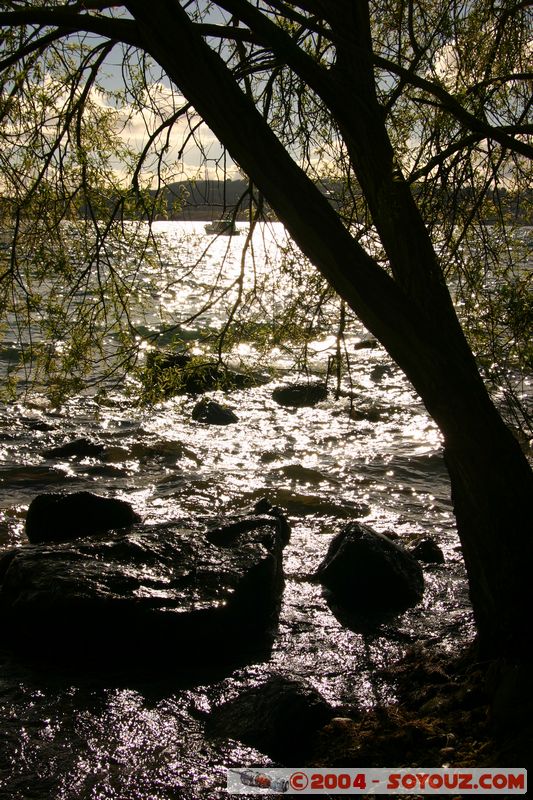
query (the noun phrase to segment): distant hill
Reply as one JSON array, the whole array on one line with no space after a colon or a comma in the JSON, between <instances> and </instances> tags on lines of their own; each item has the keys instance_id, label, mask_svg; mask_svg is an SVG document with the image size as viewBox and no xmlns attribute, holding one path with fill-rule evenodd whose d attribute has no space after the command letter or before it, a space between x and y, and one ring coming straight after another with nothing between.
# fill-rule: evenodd
<instances>
[{"instance_id":1,"label":"distant hill","mask_svg":"<svg viewBox=\"0 0 533 800\"><path fill-rule=\"evenodd\" d=\"M166 187L168 212L169 218L179 220L210 220L219 218L227 211L234 209L238 204L242 205L242 209L237 216L244 218L248 204L248 199L243 199L248 189L248 182L241 180L229 180L225 181L211 180L199 180L197 181L183 181L170 184Z\"/></svg>"},{"instance_id":2,"label":"distant hill","mask_svg":"<svg viewBox=\"0 0 533 800\"><path fill-rule=\"evenodd\" d=\"M235 208L239 207L236 220L247 220L249 211L249 185L247 180L185 180L168 184L163 190L163 201L166 208L164 217L173 220L212 221L233 213ZM486 203L484 210L484 221L490 224L499 221L499 206L509 221L519 225L533 225L533 188L517 196L500 188L492 208ZM320 183L321 190L333 205L342 194L341 184L333 179L326 179ZM468 210L473 202L469 190L459 188L454 194L454 202ZM0 222L3 217L8 218L12 212L12 201L7 197L0 196ZM276 218L265 201L263 212L265 217ZM444 213L450 198L442 195L442 208ZM422 185L412 187L415 194L424 189ZM77 212L82 216L88 212L83 205ZM116 200L110 197L109 204L110 208L114 206ZM254 187L255 200L258 201L258 190ZM438 203L436 203L436 213L438 213Z\"/></svg>"},{"instance_id":3,"label":"distant hill","mask_svg":"<svg viewBox=\"0 0 533 800\"><path fill-rule=\"evenodd\" d=\"M166 202L169 218L176 220L211 220L221 218L226 212L231 213L239 205L237 219L247 219L250 198L248 194L250 185L244 180L199 180L176 182L168 185L165 190L167 194ZM333 194L335 187L335 182L330 180L324 182L321 188L326 195ZM271 211L265 201L263 212L266 217L271 216ZM257 190L254 186L254 196L258 199Z\"/></svg>"},{"instance_id":4,"label":"distant hill","mask_svg":"<svg viewBox=\"0 0 533 800\"><path fill-rule=\"evenodd\" d=\"M200 180L196 181L181 181L170 184L165 188L168 219L178 220L209 220L218 219L226 213L232 213L236 206L240 206L237 219L247 219L249 199L247 195L249 184L244 180ZM523 225L532 225L533 190L524 193L518 198L504 189L499 190L499 202L503 211L510 220ZM337 196L340 186L330 178L321 185L322 191L329 197ZM469 190L459 190L455 195L457 203L464 204L468 207L470 203ZM493 212L487 207L485 211L485 222L492 223L499 219L495 204ZM269 205L265 203L265 215L269 215ZM414 186L415 194L423 188Z\"/></svg>"}]
</instances>

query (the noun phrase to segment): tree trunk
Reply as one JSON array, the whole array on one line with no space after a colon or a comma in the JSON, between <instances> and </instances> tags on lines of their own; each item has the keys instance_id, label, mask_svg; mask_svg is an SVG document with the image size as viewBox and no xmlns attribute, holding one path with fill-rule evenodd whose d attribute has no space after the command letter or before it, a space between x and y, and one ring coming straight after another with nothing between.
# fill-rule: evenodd
<instances>
[{"instance_id":1,"label":"tree trunk","mask_svg":"<svg viewBox=\"0 0 533 800\"><path fill-rule=\"evenodd\" d=\"M519 444L494 407L477 374L468 362L461 363L454 359L450 371L443 375L432 374L421 376L421 397L444 436L444 454L451 481L452 501L469 581L469 590L473 608L481 653L486 656L509 653L525 655L529 647L533 585L530 574L533 561L533 474ZM444 383L430 385L432 378L443 378Z\"/></svg>"},{"instance_id":2,"label":"tree trunk","mask_svg":"<svg viewBox=\"0 0 533 800\"><path fill-rule=\"evenodd\" d=\"M486 652L524 646L530 609L533 604L533 583L528 575L532 552L531 526L533 493L533 475L524 455L490 401L454 312L446 287L435 273L435 256L420 220L402 231L399 221L412 218L414 203L411 197L406 216L396 216L394 229L387 222L387 201L398 211L398 193L387 200L386 181L375 192L374 213L381 218L391 261L396 261L393 280L353 239L327 201L289 156L248 98L244 96L220 58L203 41L178 3L173 0L159 0L148 5L144 0L132 0L127 5L137 21L146 49L162 66L267 199L304 254L313 262L368 328L378 338L411 381L444 435L446 460L452 484L452 496L470 584L470 591L480 639ZM373 162L390 155L379 150L383 136L371 137ZM355 124L355 129L347 131L348 139L369 136ZM363 141L357 158L364 164L369 141ZM395 239L401 231L401 240L395 248ZM412 239L407 250L404 238ZM422 284L416 283L422 269ZM369 183L373 176L366 170Z\"/></svg>"},{"instance_id":3,"label":"tree trunk","mask_svg":"<svg viewBox=\"0 0 533 800\"><path fill-rule=\"evenodd\" d=\"M445 447L445 457L451 480L452 499L469 580L469 590L475 617L481 654L486 657L505 654L525 657L530 651L532 594L531 565L533 560L531 531L533 486L531 474L520 468L520 458L514 455L513 448L518 448L516 441L504 446L495 446L496 432L487 427L484 432L485 442L469 441L465 423L465 439L457 446Z\"/></svg>"},{"instance_id":4,"label":"tree trunk","mask_svg":"<svg viewBox=\"0 0 533 800\"><path fill-rule=\"evenodd\" d=\"M517 443L498 415L485 389L458 320L429 235L410 190L395 159L375 90L372 62L372 40L368 2L353 3L345 0L329 8L329 20L337 40L337 60L334 78L339 97L336 107L355 172L368 203L377 229L388 256L394 278L416 304L420 318L430 315L433 320L435 363L428 372L401 363L445 437L445 456L451 480L452 499L469 579L470 590L480 641L487 652L525 645L532 594L527 573L532 562L533 474ZM356 96L357 104L348 100Z\"/></svg>"}]
</instances>

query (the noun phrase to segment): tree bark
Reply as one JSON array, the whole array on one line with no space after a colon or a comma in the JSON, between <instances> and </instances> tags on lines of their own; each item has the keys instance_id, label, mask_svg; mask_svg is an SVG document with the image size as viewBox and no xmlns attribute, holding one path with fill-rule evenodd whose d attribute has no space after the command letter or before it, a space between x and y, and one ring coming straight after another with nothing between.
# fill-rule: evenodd
<instances>
[{"instance_id":1,"label":"tree bark","mask_svg":"<svg viewBox=\"0 0 533 800\"><path fill-rule=\"evenodd\" d=\"M378 120L371 95L363 116L342 114L341 126L363 179L393 267L394 279L366 254L345 229L335 211L287 153L248 98L242 92L220 58L204 42L177 1L161 0L148 4L141 0L131 0L127 5L138 24L143 45L168 74L268 200L302 251L317 267L406 373L442 432L452 488L452 497L469 580L470 592L481 644L487 653L525 647L533 598L533 582L528 575L532 560L533 476L527 460L490 400L454 312L453 305L437 268L434 250L405 183L397 182L384 122ZM339 88L339 102L347 101ZM351 73L341 64L345 76ZM370 128L360 122L367 118Z\"/></svg>"},{"instance_id":2,"label":"tree bark","mask_svg":"<svg viewBox=\"0 0 533 800\"><path fill-rule=\"evenodd\" d=\"M454 509L469 577L470 591L478 629L485 649L492 650L525 641L531 598L528 573L532 560L533 475L515 439L503 424L486 391L456 315L434 248L415 201L395 159L375 90L371 30L368 2L352 3L348 0L342 0L329 10L329 20L337 42L337 63L334 77L339 89L341 126L355 172L369 205L373 219L388 256L395 279L417 306L419 317L430 314L441 336L435 348L448 356L447 365L441 375L410 374L411 379L445 437L445 456L450 476ZM357 98L357 104L348 102L349 93ZM444 378L444 384L437 388L439 378Z\"/></svg>"}]
</instances>

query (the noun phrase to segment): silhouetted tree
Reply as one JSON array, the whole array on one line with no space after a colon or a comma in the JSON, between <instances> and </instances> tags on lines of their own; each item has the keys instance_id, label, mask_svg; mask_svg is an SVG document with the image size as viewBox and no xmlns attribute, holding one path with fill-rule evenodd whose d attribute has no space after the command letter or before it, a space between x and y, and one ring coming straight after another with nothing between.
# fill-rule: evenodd
<instances>
[{"instance_id":1,"label":"silhouetted tree","mask_svg":"<svg viewBox=\"0 0 533 800\"><path fill-rule=\"evenodd\" d=\"M31 107L37 68L43 73L60 63L58 79L69 96L53 135L37 131L37 114L24 134L47 159L20 196L36 198L53 166L60 173L65 152L78 151L80 178L73 200L87 183L99 141L84 141L84 115L90 111L89 90L115 47L122 44L122 62L145 76L146 56L154 60L188 103L165 111L157 135L165 134L193 107L264 196L299 247L407 375L443 434L446 460L480 642L488 652L525 647L533 595L531 577L533 476L526 458L491 401L455 311L446 280L447 271L489 199L496 204L499 222L503 222L498 190L503 186L519 193L529 169L533 148L528 142L530 99L527 64L531 31L528 4L475 0L467 4L397 0L225 0L206 2L189 0L38 2L1 3L0 21L4 34L2 109L8 123ZM344 184L344 194L334 205L317 186L317 160ZM354 223L369 221L377 233L383 252L377 256L364 249ZM133 183L138 182L145 151L134 165L134 154L129 154ZM78 43L78 52L66 49L73 36Z\"/></svg>"}]
</instances>

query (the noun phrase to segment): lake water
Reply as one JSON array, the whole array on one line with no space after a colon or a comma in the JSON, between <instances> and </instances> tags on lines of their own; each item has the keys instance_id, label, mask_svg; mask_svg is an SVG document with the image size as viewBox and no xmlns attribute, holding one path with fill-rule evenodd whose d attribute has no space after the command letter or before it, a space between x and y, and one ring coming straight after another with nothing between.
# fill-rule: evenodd
<instances>
[{"instance_id":1,"label":"lake water","mask_svg":"<svg viewBox=\"0 0 533 800\"><path fill-rule=\"evenodd\" d=\"M269 366L277 371L272 383L226 395L210 394L235 409L240 422L226 427L205 426L191 420L194 399L180 397L142 408L116 386L101 397L74 396L57 409L35 389L19 402L0 407L0 549L24 543L24 516L32 497L43 492L88 490L129 500L147 523L236 512L265 496L286 510L294 529L284 557L286 583L277 633L269 659L240 669L221 681L189 685L147 674L145 679L68 673L53 674L0 649L0 799L32 798L62 800L164 800L172 798L216 798L225 796L225 766L269 762L236 742L216 743L204 737L201 715L211 704L275 673L301 677L317 688L333 705L369 707L395 698L395 688L379 672L417 643L454 650L472 637L472 622L439 434L403 375L363 329L354 325L347 334L355 415L349 416L349 399L329 399L310 409L287 410L272 401L272 387L289 379L290 360L281 347L271 353ZM370 634L359 634L342 627L323 598L320 587L307 579L323 557L332 536L351 518L363 521L382 531L395 531L407 546L430 534L445 552L446 564L425 566L426 590L422 603ZM243 237L205 237L202 223L157 223L154 229L164 257L165 280L153 307L184 319L200 308L224 261L222 280L229 287L241 270ZM106 446L100 458L44 459L43 450L85 436ZM210 309L187 327L190 342L199 347L201 331L219 326L239 287L227 291L220 308ZM331 331L312 344L310 361L317 374L323 374L336 345ZM263 282L269 281L268 252L273 257L272 234L262 231L254 241L255 264ZM280 314L286 299L272 282L270 307ZM148 332L163 324L154 310L143 322ZM207 248L201 268L189 269ZM15 344L7 341L2 352L7 359Z\"/></svg>"}]
</instances>

